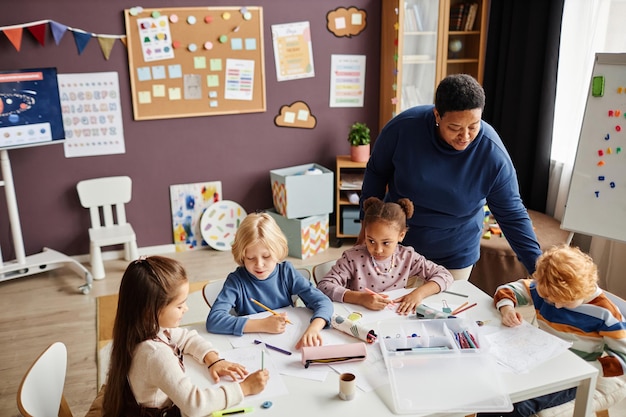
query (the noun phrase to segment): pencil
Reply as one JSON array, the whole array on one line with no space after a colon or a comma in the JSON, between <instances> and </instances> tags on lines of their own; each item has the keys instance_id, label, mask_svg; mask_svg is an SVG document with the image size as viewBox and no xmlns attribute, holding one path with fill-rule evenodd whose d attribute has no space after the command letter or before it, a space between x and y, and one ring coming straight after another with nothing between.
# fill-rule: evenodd
<instances>
[{"instance_id":1,"label":"pencil","mask_svg":"<svg viewBox=\"0 0 626 417\"><path fill-rule=\"evenodd\" d=\"M457 309L456 312L452 312L455 314L457 314L465 311L477 305L477 303L474 303L470 305L461 309Z\"/></svg>"},{"instance_id":2,"label":"pencil","mask_svg":"<svg viewBox=\"0 0 626 417\"><path fill-rule=\"evenodd\" d=\"M450 290L445 290L441 292L443 292L448 294L455 295L461 297L466 297L464 298L470 297L467 295L455 292L449 291Z\"/></svg>"},{"instance_id":3,"label":"pencil","mask_svg":"<svg viewBox=\"0 0 626 417\"><path fill-rule=\"evenodd\" d=\"M375 292L368 288L364 288L364 290L372 295L380 295L380 294ZM390 303L387 304L391 306L395 305L395 302L392 300L390 300Z\"/></svg>"},{"instance_id":4,"label":"pencil","mask_svg":"<svg viewBox=\"0 0 626 417\"><path fill-rule=\"evenodd\" d=\"M468 302L465 302L451 312L452 315L456 314L456 313L468 304Z\"/></svg>"},{"instance_id":5,"label":"pencil","mask_svg":"<svg viewBox=\"0 0 626 417\"><path fill-rule=\"evenodd\" d=\"M264 370L264 350L261 350L261 370Z\"/></svg>"},{"instance_id":6,"label":"pencil","mask_svg":"<svg viewBox=\"0 0 626 417\"><path fill-rule=\"evenodd\" d=\"M276 312L258 301L252 298L250 298L250 300L267 311L275 315L279 315L280 314ZM287 319L286 322L290 324L294 324L292 322Z\"/></svg>"}]
</instances>

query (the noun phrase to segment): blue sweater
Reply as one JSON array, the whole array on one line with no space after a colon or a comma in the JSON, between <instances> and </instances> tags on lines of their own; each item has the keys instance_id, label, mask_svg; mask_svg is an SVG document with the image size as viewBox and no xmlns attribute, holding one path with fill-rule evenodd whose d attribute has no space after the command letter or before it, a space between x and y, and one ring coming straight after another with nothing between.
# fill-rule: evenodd
<instances>
[{"instance_id":1,"label":"blue sweater","mask_svg":"<svg viewBox=\"0 0 626 417\"><path fill-rule=\"evenodd\" d=\"M493 128L481 120L481 129L475 140L463 151L456 151L437 136L432 105L414 107L399 114L384 127L376 141L365 174L361 202L372 195L390 202L407 197L414 203L415 213L408 221L409 230L402 244L410 246L428 259L452 270L474 265L480 256L480 241L483 231L484 205L487 204L511 246L529 273L534 272L536 259L541 253L530 219L520 197L515 169L501 140Z\"/></svg>"},{"instance_id":2,"label":"blue sweater","mask_svg":"<svg viewBox=\"0 0 626 417\"><path fill-rule=\"evenodd\" d=\"M243 335L243 330L248 318L244 317L238 317L266 311L250 300L251 297L271 309L276 309L288 306L293 306L292 296L296 294L313 313L311 320L318 317L324 319L329 326L334 309L330 299L299 273L290 262L286 261L278 264L272 274L262 281L258 279L243 267L239 267L233 272L229 274L209 313L206 323L207 330L212 333L223 334ZM236 316L231 314L231 309L235 312Z\"/></svg>"}]
</instances>

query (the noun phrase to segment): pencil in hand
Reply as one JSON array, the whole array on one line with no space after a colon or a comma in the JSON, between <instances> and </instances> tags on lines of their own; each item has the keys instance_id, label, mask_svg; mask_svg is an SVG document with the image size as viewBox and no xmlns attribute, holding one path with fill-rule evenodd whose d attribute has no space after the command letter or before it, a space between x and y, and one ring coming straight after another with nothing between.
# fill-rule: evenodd
<instances>
[{"instance_id":1,"label":"pencil in hand","mask_svg":"<svg viewBox=\"0 0 626 417\"><path fill-rule=\"evenodd\" d=\"M280 314L261 303L253 298L250 298L251 301L267 311L273 314L274 315L280 315ZM286 318L286 322L290 324L294 324L292 322L287 319Z\"/></svg>"}]
</instances>

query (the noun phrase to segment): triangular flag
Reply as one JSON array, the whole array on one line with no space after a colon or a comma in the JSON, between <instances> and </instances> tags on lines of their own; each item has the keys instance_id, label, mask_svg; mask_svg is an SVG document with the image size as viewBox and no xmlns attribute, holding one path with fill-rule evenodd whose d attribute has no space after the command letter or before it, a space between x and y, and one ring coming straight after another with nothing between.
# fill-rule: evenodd
<instances>
[{"instance_id":1,"label":"triangular flag","mask_svg":"<svg viewBox=\"0 0 626 417\"><path fill-rule=\"evenodd\" d=\"M93 36L93 34L74 30L73 33L74 38L76 46L78 50L79 55L80 55Z\"/></svg>"},{"instance_id":2,"label":"triangular flag","mask_svg":"<svg viewBox=\"0 0 626 417\"><path fill-rule=\"evenodd\" d=\"M19 53L21 47L21 43L23 31L23 28L19 27L20 28L9 29L5 29L3 30L5 34L10 41Z\"/></svg>"},{"instance_id":3,"label":"triangular flag","mask_svg":"<svg viewBox=\"0 0 626 417\"><path fill-rule=\"evenodd\" d=\"M59 45L60 42L62 38L66 32L68 27L64 25L54 21L50 21L50 25L53 36L57 45Z\"/></svg>"},{"instance_id":4,"label":"triangular flag","mask_svg":"<svg viewBox=\"0 0 626 417\"><path fill-rule=\"evenodd\" d=\"M41 46L45 46L46 25L47 24L44 23L36 25L26 27L29 31L35 38L40 44Z\"/></svg>"},{"instance_id":5,"label":"triangular flag","mask_svg":"<svg viewBox=\"0 0 626 417\"><path fill-rule=\"evenodd\" d=\"M102 37L98 36L97 39L99 43L104 56L106 60L108 60L110 56L112 48L114 44L115 40L115 38L107 37Z\"/></svg>"},{"instance_id":6,"label":"triangular flag","mask_svg":"<svg viewBox=\"0 0 626 417\"><path fill-rule=\"evenodd\" d=\"M122 36L120 39L120 40L123 44L126 48L127 46L127 38L126 36Z\"/></svg>"}]
</instances>

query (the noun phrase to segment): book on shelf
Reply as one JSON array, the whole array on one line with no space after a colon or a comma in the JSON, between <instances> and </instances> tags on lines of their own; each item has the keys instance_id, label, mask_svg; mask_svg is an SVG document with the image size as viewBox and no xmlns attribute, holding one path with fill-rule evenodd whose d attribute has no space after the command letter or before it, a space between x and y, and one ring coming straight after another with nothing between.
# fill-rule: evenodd
<instances>
[{"instance_id":1,"label":"book on shelf","mask_svg":"<svg viewBox=\"0 0 626 417\"><path fill-rule=\"evenodd\" d=\"M451 6L450 10L450 14L449 31L457 31L461 30L461 26L463 21L465 3L461 2L455 4Z\"/></svg>"},{"instance_id":2,"label":"book on shelf","mask_svg":"<svg viewBox=\"0 0 626 417\"><path fill-rule=\"evenodd\" d=\"M356 174L342 173L340 180L340 188L343 190L359 190L362 188L363 178L363 174Z\"/></svg>"},{"instance_id":3,"label":"book on shelf","mask_svg":"<svg viewBox=\"0 0 626 417\"><path fill-rule=\"evenodd\" d=\"M472 31L474 26L475 21L478 9L478 3L472 3L469 5L469 9L464 29L466 31Z\"/></svg>"}]
</instances>

